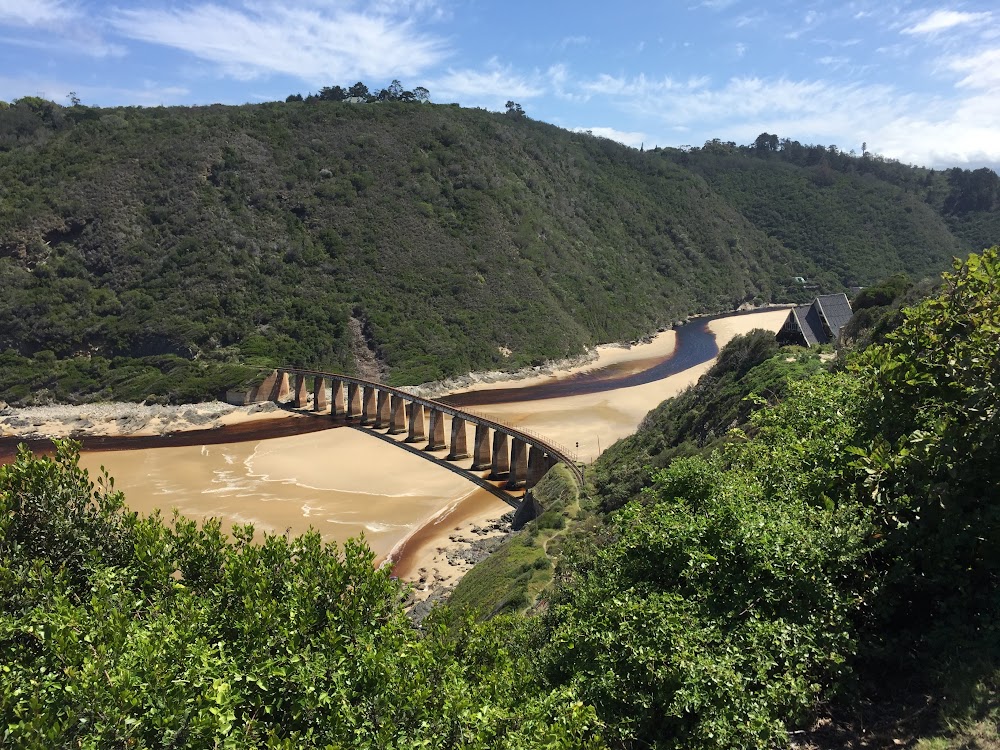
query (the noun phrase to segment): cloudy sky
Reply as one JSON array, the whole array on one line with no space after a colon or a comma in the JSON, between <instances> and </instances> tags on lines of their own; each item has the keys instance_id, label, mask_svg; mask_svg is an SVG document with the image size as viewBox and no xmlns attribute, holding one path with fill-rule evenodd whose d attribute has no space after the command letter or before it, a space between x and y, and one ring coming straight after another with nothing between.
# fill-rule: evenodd
<instances>
[{"instance_id":1,"label":"cloudy sky","mask_svg":"<svg viewBox=\"0 0 1000 750\"><path fill-rule=\"evenodd\" d=\"M797 0L671 0L607 3L582 0L357 0L197 0L146 2L91 0L0 0L0 100L35 94L65 103L70 90L90 105L154 105L258 102L360 80L377 90L396 77L408 88L426 86L433 100L500 110L508 99L520 102L529 116L572 129L585 129L635 146L698 145L714 137L748 144L763 130L808 143L836 144L844 150L867 148L900 161L938 167L1000 165L1000 7L995 0L943 3L888 0L845 2Z\"/></svg>"}]
</instances>

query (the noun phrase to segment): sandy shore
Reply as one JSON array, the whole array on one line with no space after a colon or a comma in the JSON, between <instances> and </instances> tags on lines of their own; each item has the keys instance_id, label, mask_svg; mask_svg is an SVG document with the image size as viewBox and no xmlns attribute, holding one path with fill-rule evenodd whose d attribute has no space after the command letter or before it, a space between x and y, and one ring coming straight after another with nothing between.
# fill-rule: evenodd
<instances>
[{"instance_id":1,"label":"sandy shore","mask_svg":"<svg viewBox=\"0 0 1000 750\"><path fill-rule=\"evenodd\" d=\"M588 463L617 440L633 433L650 409L695 383L714 363L715 359L675 375L649 384L599 393L553 399L476 407L480 411L517 427L535 432L578 452L578 459ZM415 601L438 595L454 586L471 565L465 558L483 536L482 530L500 527L505 509L499 502L493 509L479 508L468 518L459 519L461 506L455 508L454 524L446 517L425 527L396 547L389 556L397 562L396 572L404 580L416 582ZM635 372L643 370L672 353L676 345L675 331L665 331L648 342L625 347L615 345L598 347L595 357L580 367L554 371L529 380L522 378L480 384L468 390L492 389L527 385L573 375L583 371L618 365ZM776 332L787 317L787 309L774 309L752 315L725 317L708 323L720 349L736 336L760 328ZM469 496L470 505L478 501Z\"/></svg>"},{"instance_id":2,"label":"sandy shore","mask_svg":"<svg viewBox=\"0 0 1000 750\"><path fill-rule=\"evenodd\" d=\"M6 406L0 408L0 437L57 438L89 436L152 436L194 430L211 429L248 422L287 416L287 412L268 402L239 407L216 401L187 405L171 406L119 403L100 403L77 405L58 405L17 408Z\"/></svg>"},{"instance_id":3,"label":"sandy shore","mask_svg":"<svg viewBox=\"0 0 1000 750\"><path fill-rule=\"evenodd\" d=\"M418 456L419 450L404 451L364 430L341 428L314 434L243 443L84 454L83 464L94 470L105 464L125 492L130 506L139 512L175 508L192 518L221 517L225 525L252 521L260 531L300 533L310 527L318 529L326 539L339 542L362 533L377 555L394 561L398 576L415 584L415 601L451 588L487 547L506 534L503 518L511 507L488 492L470 485L466 479ZM709 362L653 383L594 394L476 407L479 411L520 428L547 436L589 462L616 440L633 432L649 410L695 382L713 363ZM0 409L0 436L152 435L286 417L290 412L265 404L242 407L211 403L177 407L110 404ZM605 345L579 359L504 377L488 372L452 381L452 390L481 390L529 386L615 365L617 374L642 371L672 353L676 345L675 331L666 331L647 341L629 346ZM757 327L777 331L788 311L777 309L752 315L721 318L708 324L720 347L739 334ZM411 390L432 396L444 393L442 383Z\"/></svg>"}]
</instances>

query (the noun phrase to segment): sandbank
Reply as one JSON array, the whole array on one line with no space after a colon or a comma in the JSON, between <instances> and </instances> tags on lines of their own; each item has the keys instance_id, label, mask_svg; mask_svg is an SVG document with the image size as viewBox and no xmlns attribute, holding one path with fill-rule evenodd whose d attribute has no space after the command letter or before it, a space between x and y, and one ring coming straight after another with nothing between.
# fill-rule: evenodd
<instances>
[{"instance_id":1,"label":"sandbank","mask_svg":"<svg viewBox=\"0 0 1000 750\"><path fill-rule=\"evenodd\" d=\"M511 508L457 474L444 470L423 458L352 428L339 428L316 433L257 441L130 451L86 452L80 463L93 474L103 465L116 480L116 488L124 491L130 509L145 514L158 510L168 519L174 509L192 519L220 518L226 531L234 524L253 523L257 532L297 535L313 527L328 541L340 543L363 535L377 556L384 557L404 537L479 490L497 502L500 515Z\"/></svg>"},{"instance_id":2,"label":"sandbank","mask_svg":"<svg viewBox=\"0 0 1000 750\"><path fill-rule=\"evenodd\" d=\"M226 426L285 417L291 413L268 402L239 407L216 401L186 405L170 406L123 403L98 403L75 405L55 405L18 408L8 407L0 411L0 437L47 438L122 436L156 436L194 430L215 429Z\"/></svg>"},{"instance_id":3,"label":"sandbank","mask_svg":"<svg viewBox=\"0 0 1000 750\"><path fill-rule=\"evenodd\" d=\"M477 407L478 411L517 427L537 433L577 453L578 460L588 463L617 440L633 433L650 409L695 383L715 363L714 359L657 382L595 394ZM492 508L477 508L470 517L459 520L463 508L456 506L453 523L444 518L439 522L422 528L390 553L390 559L396 562L396 573L404 580L415 582L414 598L418 601L439 590L452 587L471 565L462 559L462 553L474 540L486 537L481 531L495 529L506 510L500 503ZM673 352L676 342L675 331L665 331L649 342L626 347L616 346L599 347L596 358L579 369L565 370L562 377L614 365L625 365L629 371L641 371ZM710 321L708 327L720 349L736 336L757 328L777 332L788 315L787 309L780 308L750 315L731 316ZM470 390L526 386L532 383L523 378L478 385ZM534 382L544 382L553 378L547 374ZM471 494L467 502L480 502Z\"/></svg>"}]
</instances>

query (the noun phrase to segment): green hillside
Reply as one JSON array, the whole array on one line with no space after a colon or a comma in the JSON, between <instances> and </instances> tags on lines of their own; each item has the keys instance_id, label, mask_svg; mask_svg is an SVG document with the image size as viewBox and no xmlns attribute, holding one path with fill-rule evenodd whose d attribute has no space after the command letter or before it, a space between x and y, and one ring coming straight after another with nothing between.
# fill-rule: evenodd
<instances>
[{"instance_id":1,"label":"green hillside","mask_svg":"<svg viewBox=\"0 0 1000 750\"><path fill-rule=\"evenodd\" d=\"M353 371L359 350L369 349L390 383L414 383L481 368L511 368L580 351L584 345L636 337L691 313L729 309L744 302L801 299L814 292L792 282L799 275L828 292L902 271L917 276L943 269L952 255L964 255L993 230L994 206L958 223L944 209L946 188L920 196L898 181L841 171L818 181L814 167L735 154L639 152L609 141L517 117L452 106L390 102L362 105L322 101L186 108L66 108L28 97L0 110L0 398L13 402L107 398L189 401L213 396L264 367L283 363Z\"/></svg>"}]
</instances>

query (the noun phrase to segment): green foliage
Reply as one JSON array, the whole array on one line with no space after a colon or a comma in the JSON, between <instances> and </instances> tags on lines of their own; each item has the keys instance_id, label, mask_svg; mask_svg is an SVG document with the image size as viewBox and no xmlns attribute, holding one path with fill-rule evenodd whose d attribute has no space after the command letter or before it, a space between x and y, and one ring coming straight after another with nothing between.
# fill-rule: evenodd
<instances>
[{"instance_id":1,"label":"green foliage","mask_svg":"<svg viewBox=\"0 0 1000 750\"><path fill-rule=\"evenodd\" d=\"M0 745L25 748L138 746L407 748L414 747L600 747L599 722L569 689L538 691L522 652L507 647L507 633L517 631L517 624L480 625L458 618L430 621L423 637L412 629L401 608L402 586L373 565L374 555L361 541L329 546L314 531L294 539L266 535L260 544L253 543L253 527L236 527L231 542L214 521L201 526L176 515L171 524L122 512L120 497L103 477L96 488L77 466L75 447L61 443L54 459L37 459L22 450L14 464L0 468L0 726Z\"/></svg>"},{"instance_id":2,"label":"green foliage","mask_svg":"<svg viewBox=\"0 0 1000 750\"><path fill-rule=\"evenodd\" d=\"M825 492L848 472L841 451L854 441L863 406L862 385L855 377L836 373L793 384L786 402L754 416L755 440L728 444L715 457L679 459L656 477L643 502L628 505L611 518L611 541L573 562L566 583L545 614L543 661L550 681L576 688L623 742L681 748L770 747L782 738L784 722L804 717L813 704L841 682L857 645L852 625L872 589L860 570L871 546L869 514L860 506L825 498Z\"/></svg>"},{"instance_id":3,"label":"green foliage","mask_svg":"<svg viewBox=\"0 0 1000 750\"><path fill-rule=\"evenodd\" d=\"M772 332L757 330L733 339L721 351L718 360L696 385L653 409L645 418L636 433L619 441L601 456L589 472L594 487L593 493L605 511L617 509L651 483L651 469L664 467L677 457L709 452L721 443L730 430L746 424L753 410L760 407L761 401L774 402L782 397L788 382L806 377L820 369L821 365L816 353L788 348L779 351Z\"/></svg>"},{"instance_id":4,"label":"green foliage","mask_svg":"<svg viewBox=\"0 0 1000 750\"><path fill-rule=\"evenodd\" d=\"M992 248L957 265L939 294L904 312L902 324L881 345L849 358L844 367L787 384L782 401L752 414L745 437L723 444L711 456L677 459L655 475L653 485L611 517L597 533L577 538L558 575L563 584L550 604L539 632L541 663L550 685L570 686L595 707L618 743L680 748L771 747L782 742L788 725L805 721L818 700L895 683L942 696L957 737L988 737L983 718L996 715L996 677L1000 646L1000 517L996 501L1000 344L1000 248ZM950 746L944 735L933 746Z\"/></svg>"},{"instance_id":5,"label":"green foliage","mask_svg":"<svg viewBox=\"0 0 1000 750\"><path fill-rule=\"evenodd\" d=\"M904 321L884 347L871 351L864 364L873 369L880 399L874 415L878 436L869 450L858 455L858 465L866 471L865 487L876 504L884 509L892 543L887 546L888 588L887 613L900 637L926 641L930 650L949 649L959 642L954 633L968 629L971 615L992 615L993 622L982 635L994 639L1000 606L997 583L1000 576L1000 508L995 499L1000 480L998 435L1000 431L1000 262L996 246L957 264L954 274L945 274L943 292L904 312Z\"/></svg>"},{"instance_id":6,"label":"green foliage","mask_svg":"<svg viewBox=\"0 0 1000 750\"><path fill-rule=\"evenodd\" d=\"M543 547L537 544L529 529L514 535L508 539L488 557L479 563L463 577L449 599L449 607L460 610L470 610L488 618L501 613L510 612L521 613L532 604L535 594L551 581L551 567Z\"/></svg>"},{"instance_id":7,"label":"green foliage","mask_svg":"<svg viewBox=\"0 0 1000 750\"><path fill-rule=\"evenodd\" d=\"M540 517L528 523L524 529L503 542L499 548L465 574L449 598L449 607L459 611L472 611L485 619L506 612L523 612L532 606L553 581L553 561L558 559L558 538L567 526L567 521L575 518L579 510L579 490L575 479L565 466L557 465L548 471L531 492L544 511Z\"/></svg>"}]
</instances>

